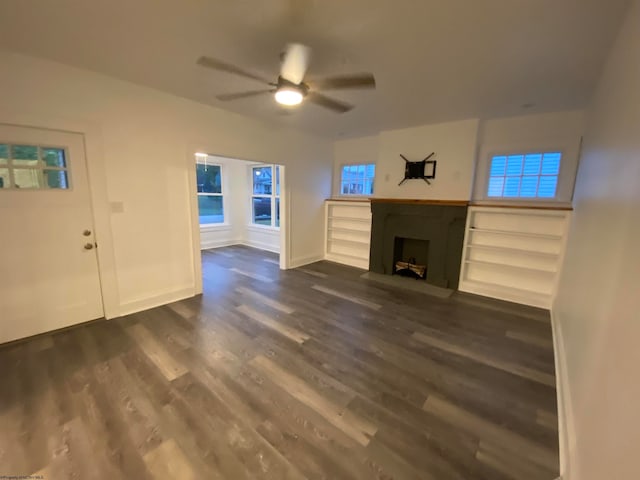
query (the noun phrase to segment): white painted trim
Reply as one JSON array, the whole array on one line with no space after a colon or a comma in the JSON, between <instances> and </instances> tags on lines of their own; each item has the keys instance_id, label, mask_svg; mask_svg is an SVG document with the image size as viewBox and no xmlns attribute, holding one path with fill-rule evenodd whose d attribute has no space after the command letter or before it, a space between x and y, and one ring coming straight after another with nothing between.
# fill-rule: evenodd
<instances>
[{"instance_id":1,"label":"white painted trim","mask_svg":"<svg viewBox=\"0 0 640 480\"><path fill-rule=\"evenodd\" d=\"M267 243L261 242L244 240L240 243L243 245L262 250L268 251L270 252L279 254L279 246L274 248L273 246Z\"/></svg>"},{"instance_id":2,"label":"white painted trim","mask_svg":"<svg viewBox=\"0 0 640 480\"><path fill-rule=\"evenodd\" d=\"M122 316L127 315L157 307L197 295L197 294L193 285L181 289L158 293L152 296L146 297L128 302L122 305L120 309L120 315Z\"/></svg>"},{"instance_id":3,"label":"white painted trim","mask_svg":"<svg viewBox=\"0 0 640 480\"><path fill-rule=\"evenodd\" d=\"M365 270L369 270L369 259L357 259L349 256L332 253L327 253L325 256L325 260L346 265Z\"/></svg>"},{"instance_id":4,"label":"white painted trim","mask_svg":"<svg viewBox=\"0 0 640 480\"><path fill-rule=\"evenodd\" d=\"M470 293L502 300L545 309L550 309L552 297L548 295L539 294L534 292L528 293L524 291L498 285L487 284L474 281L464 280L461 279L459 283L459 290L463 292Z\"/></svg>"},{"instance_id":5,"label":"white painted trim","mask_svg":"<svg viewBox=\"0 0 640 480\"><path fill-rule=\"evenodd\" d=\"M291 260L290 268L296 268L313 263L324 260L324 255L320 254L310 255L296 258Z\"/></svg>"},{"instance_id":6,"label":"white painted trim","mask_svg":"<svg viewBox=\"0 0 640 480\"><path fill-rule=\"evenodd\" d=\"M576 438L572 399L568 377L568 371L561 324L553 309L551 311L551 319L553 338L557 396L558 414L559 449L560 463L560 475L559 479L567 479L571 478L570 452L575 451L577 438Z\"/></svg>"},{"instance_id":7,"label":"white painted trim","mask_svg":"<svg viewBox=\"0 0 640 480\"><path fill-rule=\"evenodd\" d=\"M228 240L223 240L203 241L201 245L201 250L205 250L219 248L236 245L243 244L242 239L226 239Z\"/></svg>"}]
</instances>

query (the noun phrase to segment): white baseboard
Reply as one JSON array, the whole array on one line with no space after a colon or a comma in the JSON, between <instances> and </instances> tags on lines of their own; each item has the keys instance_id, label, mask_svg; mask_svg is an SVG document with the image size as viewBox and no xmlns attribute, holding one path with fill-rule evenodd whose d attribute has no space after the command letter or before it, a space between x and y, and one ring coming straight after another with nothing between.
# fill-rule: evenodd
<instances>
[{"instance_id":1,"label":"white baseboard","mask_svg":"<svg viewBox=\"0 0 640 480\"><path fill-rule=\"evenodd\" d=\"M235 242L240 244L254 248L267 251L274 253L279 253L280 249L279 246L274 246L265 242L262 242L250 240L245 240L241 242Z\"/></svg>"},{"instance_id":2,"label":"white baseboard","mask_svg":"<svg viewBox=\"0 0 640 480\"><path fill-rule=\"evenodd\" d=\"M328 253L324 256L326 260L358 268L366 270L370 269L369 268L369 259L361 259L345 255L338 254L334 253Z\"/></svg>"},{"instance_id":3,"label":"white baseboard","mask_svg":"<svg viewBox=\"0 0 640 480\"><path fill-rule=\"evenodd\" d=\"M157 307L177 301L195 296L195 287L193 286L182 288L161 293L157 293L151 296L131 301L121 304L120 309L120 316L127 315Z\"/></svg>"},{"instance_id":4,"label":"white baseboard","mask_svg":"<svg viewBox=\"0 0 640 480\"><path fill-rule=\"evenodd\" d=\"M201 250L220 248L239 244L243 243L238 239L225 239L221 240L201 240Z\"/></svg>"},{"instance_id":5,"label":"white baseboard","mask_svg":"<svg viewBox=\"0 0 640 480\"><path fill-rule=\"evenodd\" d=\"M324 255L320 254L313 254L315 255L310 255L302 257L298 257L294 259L292 259L290 263L289 268L296 268L313 263L320 261L324 259Z\"/></svg>"},{"instance_id":6,"label":"white baseboard","mask_svg":"<svg viewBox=\"0 0 640 480\"><path fill-rule=\"evenodd\" d=\"M473 281L461 279L459 283L459 290L463 292L470 293L506 301L522 304L539 308L551 309L551 296L540 294L533 292L526 292L522 290L485 283L477 281Z\"/></svg>"},{"instance_id":7,"label":"white baseboard","mask_svg":"<svg viewBox=\"0 0 640 480\"><path fill-rule=\"evenodd\" d=\"M568 378L565 345L563 337L562 327L559 320L552 309L551 316L554 350L558 414L559 449L560 459L560 478L566 480L571 480L571 475L570 452L575 451L576 443L576 439L574 419L571 394Z\"/></svg>"}]
</instances>

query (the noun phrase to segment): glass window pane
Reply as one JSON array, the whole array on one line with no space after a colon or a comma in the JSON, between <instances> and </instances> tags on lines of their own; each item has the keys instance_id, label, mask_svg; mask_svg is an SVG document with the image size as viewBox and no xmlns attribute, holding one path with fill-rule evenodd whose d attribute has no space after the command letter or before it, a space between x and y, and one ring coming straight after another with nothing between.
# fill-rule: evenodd
<instances>
[{"instance_id":1,"label":"glass window pane","mask_svg":"<svg viewBox=\"0 0 640 480\"><path fill-rule=\"evenodd\" d=\"M5 166L8 162L8 160L9 152L8 145L4 144L0 144L0 165L4 164Z\"/></svg>"},{"instance_id":2,"label":"glass window pane","mask_svg":"<svg viewBox=\"0 0 640 480\"><path fill-rule=\"evenodd\" d=\"M521 175L523 166L523 155L514 155L507 158L507 162L506 175Z\"/></svg>"},{"instance_id":3,"label":"glass window pane","mask_svg":"<svg viewBox=\"0 0 640 480\"><path fill-rule=\"evenodd\" d=\"M538 180L539 176L523 176L522 179L520 191L520 196L528 198L532 197L536 197L537 192Z\"/></svg>"},{"instance_id":4,"label":"glass window pane","mask_svg":"<svg viewBox=\"0 0 640 480\"><path fill-rule=\"evenodd\" d=\"M64 149L52 148L43 148L42 151L43 159L46 165L46 166L53 167L65 168L66 166L65 153Z\"/></svg>"},{"instance_id":5,"label":"glass window pane","mask_svg":"<svg viewBox=\"0 0 640 480\"><path fill-rule=\"evenodd\" d=\"M490 177L488 191L488 197L501 197L503 193L504 177Z\"/></svg>"},{"instance_id":6,"label":"glass window pane","mask_svg":"<svg viewBox=\"0 0 640 480\"><path fill-rule=\"evenodd\" d=\"M525 156L523 175L536 175L540 173L540 169L542 158L542 154L529 154Z\"/></svg>"},{"instance_id":7,"label":"glass window pane","mask_svg":"<svg viewBox=\"0 0 640 480\"><path fill-rule=\"evenodd\" d=\"M222 181L221 176L221 167L216 165L208 165L199 163L196 165L197 181L197 191L200 193L222 193L222 189L221 185Z\"/></svg>"},{"instance_id":8,"label":"glass window pane","mask_svg":"<svg viewBox=\"0 0 640 480\"><path fill-rule=\"evenodd\" d=\"M561 159L561 153L553 152L555 153L545 153L543 157L542 164L542 175L555 175L559 174L560 163Z\"/></svg>"},{"instance_id":9,"label":"glass window pane","mask_svg":"<svg viewBox=\"0 0 640 480\"><path fill-rule=\"evenodd\" d=\"M252 218L254 224L265 225L271 226L271 198L267 197L252 197Z\"/></svg>"},{"instance_id":10,"label":"glass window pane","mask_svg":"<svg viewBox=\"0 0 640 480\"><path fill-rule=\"evenodd\" d=\"M373 180L369 179L365 181L365 188L364 193L367 195L372 195L373 193Z\"/></svg>"},{"instance_id":11,"label":"glass window pane","mask_svg":"<svg viewBox=\"0 0 640 480\"><path fill-rule=\"evenodd\" d=\"M538 197L547 198L554 198L556 194L558 176L541 176L539 182L538 193Z\"/></svg>"},{"instance_id":12,"label":"glass window pane","mask_svg":"<svg viewBox=\"0 0 640 480\"><path fill-rule=\"evenodd\" d=\"M490 176L495 176L504 175L506 167L507 159L505 156L496 156L492 158L490 172Z\"/></svg>"},{"instance_id":13,"label":"glass window pane","mask_svg":"<svg viewBox=\"0 0 640 480\"><path fill-rule=\"evenodd\" d=\"M276 175L276 195L280 196L280 170L279 166L277 166L275 167Z\"/></svg>"},{"instance_id":14,"label":"glass window pane","mask_svg":"<svg viewBox=\"0 0 640 480\"><path fill-rule=\"evenodd\" d=\"M58 189L68 189L69 187L67 174L66 170L44 170L45 183L49 188Z\"/></svg>"},{"instance_id":15,"label":"glass window pane","mask_svg":"<svg viewBox=\"0 0 640 480\"><path fill-rule=\"evenodd\" d=\"M11 145L11 155L14 164L22 166L38 166L38 146L22 145Z\"/></svg>"},{"instance_id":16,"label":"glass window pane","mask_svg":"<svg viewBox=\"0 0 640 480\"><path fill-rule=\"evenodd\" d=\"M520 185L521 177L516 176L512 177L506 177L505 180L504 190L503 197L518 197L520 192Z\"/></svg>"},{"instance_id":17,"label":"glass window pane","mask_svg":"<svg viewBox=\"0 0 640 480\"><path fill-rule=\"evenodd\" d=\"M43 188L44 186L42 183L43 178L40 170L35 169L21 168L13 168L13 176L14 184L16 188Z\"/></svg>"},{"instance_id":18,"label":"glass window pane","mask_svg":"<svg viewBox=\"0 0 640 480\"><path fill-rule=\"evenodd\" d=\"M3 188L9 188L10 186L9 170L6 168L0 168L0 189Z\"/></svg>"},{"instance_id":19,"label":"glass window pane","mask_svg":"<svg viewBox=\"0 0 640 480\"><path fill-rule=\"evenodd\" d=\"M223 196L198 195L199 217L200 224L211 224L222 223L224 222L223 201Z\"/></svg>"},{"instance_id":20,"label":"glass window pane","mask_svg":"<svg viewBox=\"0 0 640 480\"><path fill-rule=\"evenodd\" d=\"M278 227L280 226L280 199L278 198L276 198L276 217L275 226Z\"/></svg>"},{"instance_id":21,"label":"glass window pane","mask_svg":"<svg viewBox=\"0 0 640 480\"><path fill-rule=\"evenodd\" d=\"M262 194L271 195L272 191L272 167L253 167L253 176L252 174L253 181L253 194Z\"/></svg>"}]
</instances>

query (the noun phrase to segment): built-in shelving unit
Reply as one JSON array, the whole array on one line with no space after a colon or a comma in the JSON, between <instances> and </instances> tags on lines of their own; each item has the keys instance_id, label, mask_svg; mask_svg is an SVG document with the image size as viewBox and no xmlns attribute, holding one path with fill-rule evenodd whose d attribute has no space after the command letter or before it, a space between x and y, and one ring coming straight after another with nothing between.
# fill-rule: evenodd
<instances>
[{"instance_id":1,"label":"built-in shelving unit","mask_svg":"<svg viewBox=\"0 0 640 480\"><path fill-rule=\"evenodd\" d=\"M468 211L459 290L549 309L555 292L564 250L569 220L571 212L566 210L488 207L471 207Z\"/></svg>"},{"instance_id":2,"label":"built-in shelving unit","mask_svg":"<svg viewBox=\"0 0 640 480\"><path fill-rule=\"evenodd\" d=\"M325 259L332 261L365 269L369 268L369 258L371 227L371 207L369 201L351 201L329 200L325 203L326 234L325 243Z\"/></svg>"}]
</instances>

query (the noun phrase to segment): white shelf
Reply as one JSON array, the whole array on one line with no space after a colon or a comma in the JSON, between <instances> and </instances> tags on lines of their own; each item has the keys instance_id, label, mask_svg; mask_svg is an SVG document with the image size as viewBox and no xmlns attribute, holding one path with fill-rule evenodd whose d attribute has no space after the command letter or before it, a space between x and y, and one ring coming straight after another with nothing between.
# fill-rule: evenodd
<instances>
[{"instance_id":1,"label":"white shelf","mask_svg":"<svg viewBox=\"0 0 640 480\"><path fill-rule=\"evenodd\" d=\"M370 244L368 240L366 241L349 240L345 239L335 238L330 238L327 240L331 243L340 243L358 246L359 247L365 247L368 249Z\"/></svg>"},{"instance_id":2,"label":"white shelf","mask_svg":"<svg viewBox=\"0 0 640 480\"><path fill-rule=\"evenodd\" d=\"M370 229L363 230L361 229L353 229L342 227L330 227L328 230L332 232L347 233L354 233L365 234L370 235Z\"/></svg>"},{"instance_id":3,"label":"white shelf","mask_svg":"<svg viewBox=\"0 0 640 480\"><path fill-rule=\"evenodd\" d=\"M354 217L340 216L331 215L328 219L332 221L337 220L341 220L355 222L371 224L371 218Z\"/></svg>"},{"instance_id":4,"label":"white shelf","mask_svg":"<svg viewBox=\"0 0 640 480\"><path fill-rule=\"evenodd\" d=\"M539 268L523 266L504 263L492 262L491 261L473 260L468 259L464 261L469 264L485 265L486 266L506 268L536 272L541 273L551 274L555 274L556 270L543 269Z\"/></svg>"},{"instance_id":5,"label":"white shelf","mask_svg":"<svg viewBox=\"0 0 640 480\"><path fill-rule=\"evenodd\" d=\"M481 249L499 252L518 254L543 257L554 259L558 257L558 253L552 253L537 251L521 249L509 247L505 247L492 245L476 244L470 244L466 247L474 249Z\"/></svg>"},{"instance_id":6,"label":"white shelf","mask_svg":"<svg viewBox=\"0 0 640 480\"><path fill-rule=\"evenodd\" d=\"M536 233L530 232L522 232L503 230L499 230L479 228L471 227L469 230L472 232L488 233L492 234L507 235L536 238L558 240L562 240L564 237L557 235Z\"/></svg>"},{"instance_id":7,"label":"white shelf","mask_svg":"<svg viewBox=\"0 0 640 480\"><path fill-rule=\"evenodd\" d=\"M468 211L459 288L463 291L544 308L550 308L556 287L563 256L565 242L569 224L570 212L558 210L541 211L532 209L486 208L471 206Z\"/></svg>"}]
</instances>

